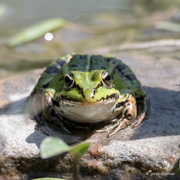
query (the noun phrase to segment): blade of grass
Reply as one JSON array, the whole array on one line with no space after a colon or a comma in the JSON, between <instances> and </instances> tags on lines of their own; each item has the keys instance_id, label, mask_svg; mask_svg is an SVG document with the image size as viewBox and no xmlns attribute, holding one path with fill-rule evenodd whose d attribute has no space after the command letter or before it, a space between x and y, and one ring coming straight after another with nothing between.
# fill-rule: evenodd
<instances>
[{"instance_id":1,"label":"blade of grass","mask_svg":"<svg viewBox=\"0 0 180 180\"><path fill-rule=\"evenodd\" d=\"M166 21L160 21L156 23L155 26L157 29L168 30L176 32L180 32L180 24L172 22Z\"/></svg>"},{"instance_id":2,"label":"blade of grass","mask_svg":"<svg viewBox=\"0 0 180 180\"><path fill-rule=\"evenodd\" d=\"M19 45L25 43L29 42L38 38L42 36L46 33L56 29L64 26L66 21L60 18L55 18L53 19L49 19L38 23L21 32L14 36L10 39L8 45L11 47Z\"/></svg>"}]
</instances>

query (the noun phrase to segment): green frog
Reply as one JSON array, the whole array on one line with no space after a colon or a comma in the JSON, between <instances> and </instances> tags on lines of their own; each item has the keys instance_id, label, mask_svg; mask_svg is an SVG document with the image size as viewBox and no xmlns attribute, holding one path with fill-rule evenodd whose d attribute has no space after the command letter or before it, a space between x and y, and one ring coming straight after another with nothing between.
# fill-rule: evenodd
<instances>
[{"instance_id":1,"label":"green frog","mask_svg":"<svg viewBox=\"0 0 180 180\"><path fill-rule=\"evenodd\" d=\"M72 132L66 128L65 120L74 123L87 125L90 124L94 124L108 121L111 125L103 128L97 131L102 132L111 130L109 137L128 126L132 124L134 127L139 125L145 118L147 111L147 100L146 95L140 83L130 68L119 60L112 56L103 57L102 55L88 55L70 54L59 59L48 66L41 76L30 96L30 114L40 121L40 114L43 114L48 121L61 127L70 134Z\"/></svg>"}]
</instances>

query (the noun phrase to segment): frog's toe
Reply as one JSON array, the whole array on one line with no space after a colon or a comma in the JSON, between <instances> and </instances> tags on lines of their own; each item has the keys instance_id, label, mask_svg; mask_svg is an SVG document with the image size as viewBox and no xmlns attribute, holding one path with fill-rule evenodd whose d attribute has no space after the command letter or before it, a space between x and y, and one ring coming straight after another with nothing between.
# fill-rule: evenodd
<instances>
[{"instance_id":1,"label":"frog's toe","mask_svg":"<svg viewBox=\"0 0 180 180\"><path fill-rule=\"evenodd\" d=\"M109 137L113 135L122 129L123 129L131 124L131 120L130 122L129 120L125 118L120 120L116 123L116 126L112 133L111 133L107 136Z\"/></svg>"},{"instance_id":2,"label":"frog's toe","mask_svg":"<svg viewBox=\"0 0 180 180\"><path fill-rule=\"evenodd\" d=\"M117 125L117 123L115 123L115 124L101 129L100 130L96 130L96 132L103 132L108 131L115 128Z\"/></svg>"},{"instance_id":3,"label":"frog's toe","mask_svg":"<svg viewBox=\"0 0 180 180\"><path fill-rule=\"evenodd\" d=\"M54 116L53 119L53 124L56 125L60 126L63 130L70 134L71 134L71 133L65 126L63 122L63 118L59 116L60 117Z\"/></svg>"},{"instance_id":4,"label":"frog's toe","mask_svg":"<svg viewBox=\"0 0 180 180\"><path fill-rule=\"evenodd\" d=\"M138 126L142 123L144 119L148 118L148 113L150 110L150 101L148 97L146 97L143 102L143 109L140 115L136 121L135 119L134 125L133 123L132 128L134 128Z\"/></svg>"},{"instance_id":5,"label":"frog's toe","mask_svg":"<svg viewBox=\"0 0 180 180\"><path fill-rule=\"evenodd\" d=\"M62 130L64 130L68 133L71 134L71 133L63 124L59 125L62 126L60 127L64 129Z\"/></svg>"},{"instance_id":6,"label":"frog's toe","mask_svg":"<svg viewBox=\"0 0 180 180\"><path fill-rule=\"evenodd\" d=\"M132 126L132 128L134 128L140 125L145 118L146 114L145 110L143 113L141 113L140 117L136 120Z\"/></svg>"},{"instance_id":7,"label":"frog's toe","mask_svg":"<svg viewBox=\"0 0 180 180\"><path fill-rule=\"evenodd\" d=\"M72 133L65 127L64 123L59 121L58 125L65 131L70 134Z\"/></svg>"},{"instance_id":8,"label":"frog's toe","mask_svg":"<svg viewBox=\"0 0 180 180\"><path fill-rule=\"evenodd\" d=\"M108 137L112 136L113 135L122 129L123 129L128 126L133 122L125 118L121 118L121 119L116 122L116 123L112 125L101 129L96 131L97 132L103 132L108 131L112 129L114 129L113 132L108 135Z\"/></svg>"}]
</instances>

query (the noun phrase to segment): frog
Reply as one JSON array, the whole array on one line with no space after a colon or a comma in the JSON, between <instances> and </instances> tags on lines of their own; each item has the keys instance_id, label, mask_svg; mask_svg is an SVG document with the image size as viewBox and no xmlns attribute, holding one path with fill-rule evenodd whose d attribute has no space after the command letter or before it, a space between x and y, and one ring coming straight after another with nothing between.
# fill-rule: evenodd
<instances>
[{"instance_id":1,"label":"frog","mask_svg":"<svg viewBox=\"0 0 180 180\"><path fill-rule=\"evenodd\" d=\"M40 121L42 114L47 121L63 128L66 132L71 133L65 122L71 122L74 124L82 124L88 126L88 124L94 124L104 122L109 122L110 125L97 130L97 132L103 132L108 131L108 137L113 135L129 126L136 127L140 125L146 117L147 113L147 96L140 82L130 68L120 60L111 55L106 56L98 55L77 54L71 53L51 63L42 74L36 85L30 95L30 100L29 109L30 113L36 120Z\"/></svg>"}]
</instances>

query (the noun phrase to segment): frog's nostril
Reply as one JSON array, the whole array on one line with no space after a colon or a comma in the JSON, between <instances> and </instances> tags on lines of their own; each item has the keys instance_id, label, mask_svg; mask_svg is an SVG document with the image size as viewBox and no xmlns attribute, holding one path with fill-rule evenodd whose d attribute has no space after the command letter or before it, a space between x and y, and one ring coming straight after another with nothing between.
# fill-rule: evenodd
<instances>
[{"instance_id":1,"label":"frog's nostril","mask_svg":"<svg viewBox=\"0 0 180 180\"><path fill-rule=\"evenodd\" d=\"M89 102L94 102L94 90L92 89L84 89L82 94L85 95L83 97Z\"/></svg>"},{"instance_id":2,"label":"frog's nostril","mask_svg":"<svg viewBox=\"0 0 180 180\"><path fill-rule=\"evenodd\" d=\"M93 92L94 96L97 90L97 88L93 88ZM93 96L93 98L94 98L94 97Z\"/></svg>"},{"instance_id":3,"label":"frog's nostril","mask_svg":"<svg viewBox=\"0 0 180 180\"><path fill-rule=\"evenodd\" d=\"M85 96L82 88L79 89L79 90L83 97L84 99L85 97Z\"/></svg>"}]
</instances>

